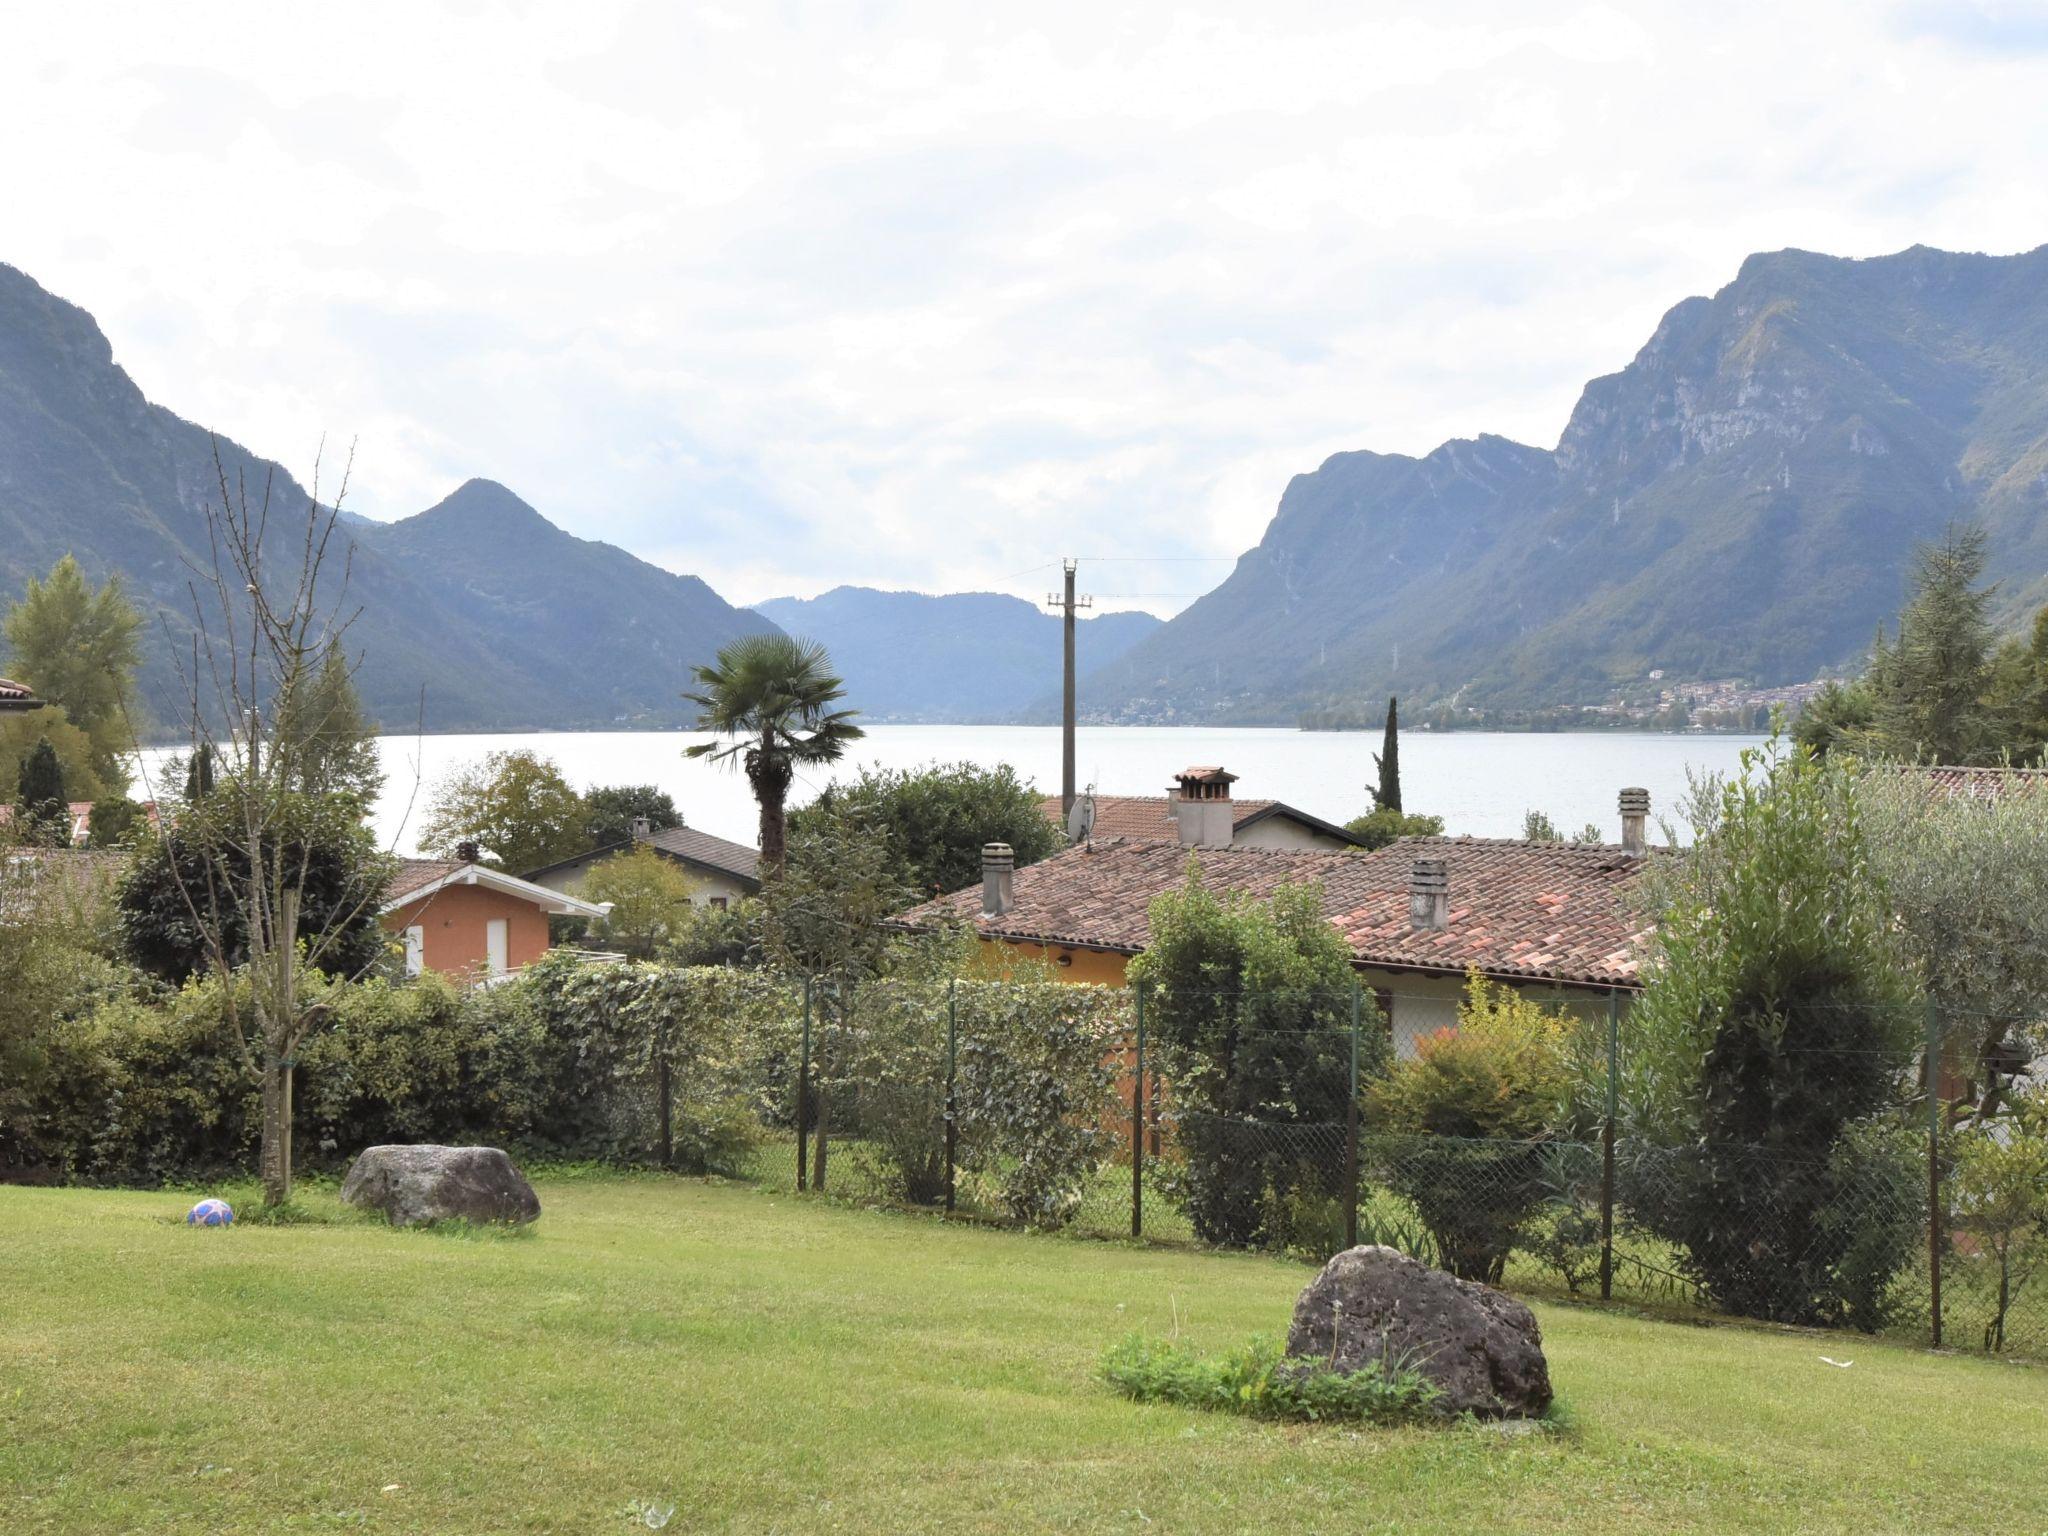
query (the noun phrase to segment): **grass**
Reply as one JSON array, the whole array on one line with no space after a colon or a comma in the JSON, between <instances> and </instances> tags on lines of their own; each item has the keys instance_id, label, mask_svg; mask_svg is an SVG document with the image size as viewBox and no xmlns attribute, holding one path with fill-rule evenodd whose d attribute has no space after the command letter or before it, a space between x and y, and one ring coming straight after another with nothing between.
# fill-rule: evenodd
<instances>
[{"instance_id":1,"label":"grass","mask_svg":"<svg viewBox=\"0 0 2048 1536\"><path fill-rule=\"evenodd\" d=\"M1121 1399L1096 1373L1104 1349L1135 1329L1218 1350L1281 1327L1308 1271L1282 1260L1054 1241L681 1180L584 1177L541 1182L544 1218L522 1241L473 1241L336 1220L331 1190L308 1192L305 1224L188 1231L178 1195L0 1188L0 1529L9 1532L628 1532L635 1507L675 1505L671 1531L884 1531L1850 1531L2048 1529L2048 1372L1839 1336L1674 1325L1571 1306L1539 1304L1563 1425L1514 1437L1485 1429L1280 1426Z\"/></svg>"}]
</instances>

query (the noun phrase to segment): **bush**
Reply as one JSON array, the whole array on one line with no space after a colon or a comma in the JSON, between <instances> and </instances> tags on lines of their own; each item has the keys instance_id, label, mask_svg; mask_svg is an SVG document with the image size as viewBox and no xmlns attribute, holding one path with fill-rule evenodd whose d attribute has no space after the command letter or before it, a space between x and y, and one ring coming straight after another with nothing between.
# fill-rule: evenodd
<instances>
[{"instance_id":1,"label":"bush","mask_svg":"<svg viewBox=\"0 0 2048 1536\"><path fill-rule=\"evenodd\" d=\"M1413 1370L1386 1371L1376 1362L1354 1372L1337 1372L1321 1362L1287 1357L1278 1342L1262 1336L1217 1358L1205 1357L1183 1345L1132 1334L1111 1348L1100 1365L1104 1380L1133 1401L1167 1403L1270 1420L1384 1423L1411 1421L1429 1416L1438 1394L1433 1385Z\"/></svg>"},{"instance_id":2,"label":"bush","mask_svg":"<svg viewBox=\"0 0 2048 1536\"><path fill-rule=\"evenodd\" d=\"M1919 1014L1894 931L1895 912L1870 858L1850 769L1775 744L1745 753L1743 774L1706 798L1695 817L1698 843L1668 874L1646 991L1626 1018L1623 1100L1632 1138L1662 1151L1631 1160L1632 1177L1621 1193L1638 1223L1683 1250L1682 1266L1714 1303L1738 1314L1787 1323L1877 1327L1893 1267L1911 1251L1893 1180L1857 1159L1857 1127L1896 1109L1914 1054Z\"/></svg>"},{"instance_id":3,"label":"bush","mask_svg":"<svg viewBox=\"0 0 2048 1536\"><path fill-rule=\"evenodd\" d=\"M1179 1194L1198 1238L1210 1243L1288 1245L1293 1237L1281 1224L1298 1188L1329 1196L1342 1191L1344 1127L1351 1106L1352 1018L1363 1019L1358 1045L1361 1082L1384 1070L1389 1047L1376 1010L1359 993L1347 946L1323 918L1319 889L1284 887L1267 903L1219 897L1202 886L1197 860L1191 858L1186 886L1153 902L1151 947L1130 964L1130 978L1147 992L1150 1035L1179 1109Z\"/></svg>"},{"instance_id":4,"label":"bush","mask_svg":"<svg viewBox=\"0 0 2048 1536\"><path fill-rule=\"evenodd\" d=\"M1547 1141L1566 1119L1575 1080L1570 1048L1571 1022L1507 987L1492 985L1476 973L1469 976L1458 1023L1419 1042L1415 1057L1397 1062L1369 1096L1377 1127L1394 1138L1384 1145L1384 1179L1415 1205L1437 1246L1443 1267L1461 1278L1498 1283L1518 1233L1551 1196Z\"/></svg>"},{"instance_id":5,"label":"bush","mask_svg":"<svg viewBox=\"0 0 2048 1536\"><path fill-rule=\"evenodd\" d=\"M1963 1264L1992 1272L1993 1309L1984 1326L1984 1347L1989 1350L2003 1350L2012 1302L2048 1259L2048 1102L2022 1097L2010 1121L1963 1131L1955 1139L1951 1190L1956 1223L1973 1241L1961 1254Z\"/></svg>"}]
</instances>

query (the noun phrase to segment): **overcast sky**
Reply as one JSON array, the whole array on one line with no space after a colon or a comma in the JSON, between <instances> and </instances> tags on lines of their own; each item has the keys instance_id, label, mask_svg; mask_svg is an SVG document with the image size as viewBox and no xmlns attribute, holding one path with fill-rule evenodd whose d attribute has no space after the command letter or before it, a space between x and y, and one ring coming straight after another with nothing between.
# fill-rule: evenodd
<instances>
[{"instance_id":1,"label":"overcast sky","mask_svg":"<svg viewBox=\"0 0 2048 1536\"><path fill-rule=\"evenodd\" d=\"M736 602L851 583L1042 594L1062 553L1094 560L1082 579L1109 606L1181 607L1257 540L1289 476L1349 447L1413 453L1486 430L1552 446L1585 379L1622 367L1671 303L1729 281L1745 253L1789 245L1866 256L1916 243L2010 253L2048 240L2048 4L1545 4L1113 5L370 5L342 6L11 5L0 63L0 256L94 313L149 396L303 472L320 438L358 441L356 510L387 518L422 510L470 475L502 480L563 526L706 578Z\"/></svg>"}]
</instances>

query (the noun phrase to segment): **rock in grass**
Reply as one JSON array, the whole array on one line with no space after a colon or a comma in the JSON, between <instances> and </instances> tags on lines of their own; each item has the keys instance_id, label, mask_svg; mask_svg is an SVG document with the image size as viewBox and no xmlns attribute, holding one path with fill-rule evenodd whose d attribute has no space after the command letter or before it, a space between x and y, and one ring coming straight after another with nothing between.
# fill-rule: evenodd
<instances>
[{"instance_id":1,"label":"rock in grass","mask_svg":"<svg viewBox=\"0 0 2048 1536\"><path fill-rule=\"evenodd\" d=\"M478 1223L527 1223L539 1217L541 1204L531 1186L503 1150L482 1146L382 1145L368 1148L356 1158L341 1188L343 1202L384 1213L392 1225L411 1226L454 1220Z\"/></svg>"},{"instance_id":2,"label":"rock in grass","mask_svg":"<svg viewBox=\"0 0 2048 1536\"><path fill-rule=\"evenodd\" d=\"M1549 1409L1552 1393L1538 1326L1528 1307L1483 1284L1461 1280L1385 1246L1359 1246L1333 1256L1297 1300L1287 1341L1288 1354L1352 1372L1374 1363L1417 1371L1438 1388L1442 1410L1491 1418L1539 1418Z\"/></svg>"}]
</instances>

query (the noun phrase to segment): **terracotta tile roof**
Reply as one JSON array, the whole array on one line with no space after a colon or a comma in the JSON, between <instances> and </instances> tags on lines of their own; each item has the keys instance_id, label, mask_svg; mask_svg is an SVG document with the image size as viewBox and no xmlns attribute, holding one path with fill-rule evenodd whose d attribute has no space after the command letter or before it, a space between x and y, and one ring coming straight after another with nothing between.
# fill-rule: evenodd
<instances>
[{"instance_id":1,"label":"terracotta tile roof","mask_svg":"<svg viewBox=\"0 0 2048 1536\"><path fill-rule=\"evenodd\" d=\"M1930 788L1953 795L1982 799L1997 799L2014 794L2032 793L2048 786L2048 769L2031 768L1941 766L1900 766L1891 771L1923 780Z\"/></svg>"},{"instance_id":2,"label":"terracotta tile roof","mask_svg":"<svg viewBox=\"0 0 2048 1536\"><path fill-rule=\"evenodd\" d=\"M386 888L385 897L386 901L395 901L464 867L460 861L408 858L398 860L398 866Z\"/></svg>"},{"instance_id":3,"label":"terracotta tile roof","mask_svg":"<svg viewBox=\"0 0 2048 1536\"><path fill-rule=\"evenodd\" d=\"M1597 986L1633 986L1637 975L1637 945L1648 925L1627 906L1625 895L1645 864L1616 847L1466 838L1404 838L1378 851L1231 847L1193 852L1210 887L1265 899L1283 885L1321 884L1326 917L1348 941L1357 964L1458 974L1474 966L1492 976L1543 979ZM895 920L908 928L965 920L990 938L1136 953L1150 943L1149 907L1153 898L1182 884L1191 850L1162 840L1124 838L1071 849L1015 872L1013 909L996 919L982 916L980 885L913 908ZM1418 856L1445 860L1451 919L1443 930L1415 931L1410 924L1409 867Z\"/></svg>"},{"instance_id":4,"label":"terracotta tile roof","mask_svg":"<svg viewBox=\"0 0 2048 1536\"><path fill-rule=\"evenodd\" d=\"M1096 794L1095 837L1132 837L1178 841L1178 825L1170 811L1170 796L1125 796ZM1272 809L1292 810L1271 799L1233 799L1234 825L1242 825L1255 816ZM1058 795L1041 798L1040 810L1057 825L1064 826Z\"/></svg>"}]
</instances>

